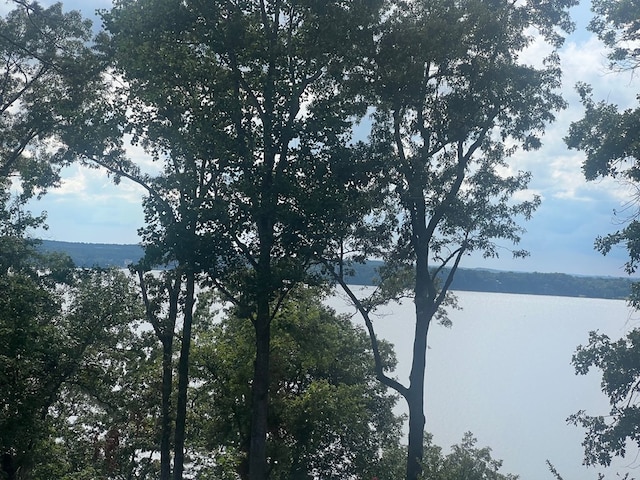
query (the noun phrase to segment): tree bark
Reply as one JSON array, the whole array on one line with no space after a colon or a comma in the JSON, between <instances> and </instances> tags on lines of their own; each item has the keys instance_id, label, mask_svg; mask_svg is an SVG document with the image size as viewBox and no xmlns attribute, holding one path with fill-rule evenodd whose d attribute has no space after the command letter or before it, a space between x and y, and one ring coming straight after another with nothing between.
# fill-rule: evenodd
<instances>
[{"instance_id":1,"label":"tree bark","mask_svg":"<svg viewBox=\"0 0 640 480\"><path fill-rule=\"evenodd\" d=\"M409 425L407 459L406 480L418 480L422 471L424 431L426 421L424 413L424 393L426 362L427 336L430 318L425 311L420 311L423 307L424 301L420 302L416 299L416 308L417 312L412 364L410 376L410 382L406 397L409 410Z\"/></svg>"},{"instance_id":2,"label":"tree bark","mask_svg":"<svg viewBox=\"0 0 640 480\"><path fill-rule=\"evenodd\" d=\"M427 343L427 337L431 319L435 313L434 306L436 293L429 269L429 241L431 236L426 223L426 208L422 190L414 186L415 192L413 196L414 201L411 207L412 243L416 256L416 272L414 288L414 297L416 316L413 350L412 355L412 363L406 400L409 408L409 426L407 460L406 480L418 480L422 472L424 431L426 421L424 411L424 396Z\"/></svg>"},{"instance_id":3,"label":"tree bark","mask_svg":"<svg viewBox=\"0 0 640 480\"><path fill-rule=\"evenodd\" d=\"M254 375L252 389L252 408L249 465L249 480L267 480L267 465L266 442L268 423L268 402L270 355L270 316L268 300L264 299L258 307L255 324L256 340L256 355L254 367Z\"/></svg>"},{"instance_id":4,"label":"tree bark","mask_svg":"<svg viewBox=\"0 0 640 480\"><path fill-rule=\"evenodd\" d=\"M171 400L173 389L173 345L175 332L175 327L178 311L179 296L181 288L181 279L177 278L174 283L168 282L169 302L169 308L167 322L161 340L163 347L162 372L162 412L161 465L160 480L170 480L171 476L171 438L173 422L171 404Z\"/></svg>"},{"instance_id":5,"label":"tree bark","mask_svg":"<svg viewBox=\"0 0 640 480\"><path fill-rule=\"evenodd\" d=\"M161 438L160 449L161 461L160 480L170 480L171 472L171 438L172 424L171 399L173 376L173 367L172 363L173 351L173 334L162 339L163 354L162 359L162 396L161 419Z\"/></svg>"},{"instance_id":6,"label":"tree bark","mask_svg":"<svg viewBox=\"0 0 640 480\"><path fill-rule=\"evenodd\" d=\"M189 379L189 360L191 337L191 333L193 318L193 310L195 302L195 273L191 271L186 273L186 286L181 349L178 367L178 393L176 414L174 467L173 476L173 480L182 480L184 467L185 451L185 434L187 407L187 395Z\"/></svg>"}]
</instances>

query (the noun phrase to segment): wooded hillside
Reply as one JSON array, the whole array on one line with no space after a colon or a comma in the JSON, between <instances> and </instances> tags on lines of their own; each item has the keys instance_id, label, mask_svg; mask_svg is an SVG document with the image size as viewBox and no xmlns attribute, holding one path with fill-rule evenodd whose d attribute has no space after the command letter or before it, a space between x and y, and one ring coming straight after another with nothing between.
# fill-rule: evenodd
<instances>
[{"instance_id":1,"label":"wooded hillside","mask_svg":"<svg viewBox=\"0 0 640 480\"><path fill-rule=\"evenodd\" d=\"M622 277L577 276L561 273L515 272L480 269L467 269L461 268L454 279L452 286L452 290L506 293L616 299L625 299L630 293L631 279ZM45 251L56 251L63 252L70 256L78 267L124 267L142 258L142 249L139 245L97 244L43 240L41 248ZM355 265L351 283L357 285L371 285L375 282L377 269L383 264L379 261L370 261L365 264Z\"/></svg>"}]
</instances>

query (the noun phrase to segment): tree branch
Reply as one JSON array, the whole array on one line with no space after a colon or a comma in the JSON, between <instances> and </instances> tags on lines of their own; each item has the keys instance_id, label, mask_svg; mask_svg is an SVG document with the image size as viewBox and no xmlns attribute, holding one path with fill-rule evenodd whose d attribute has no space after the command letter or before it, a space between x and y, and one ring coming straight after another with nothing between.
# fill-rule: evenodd
<instances>
[{"instance_id":1,"label":"tree branch","mask_svg":"<svg viewBox=\"0 0 640 480\"><path fill-rule=\"evenodd\" d=\"M370 338L375 364L376 378L386 386L394 390L406 398L409 393L409 389L396 380L389 377L384 373L381 356L379 350L379 345L371 319L368 311L346 283L342 277L336 274L330 264L326 261L322 259L322 263L332 272L335 279L350 299L353 305L357 309L364 321Z\"/></svg>"}]
</instances>

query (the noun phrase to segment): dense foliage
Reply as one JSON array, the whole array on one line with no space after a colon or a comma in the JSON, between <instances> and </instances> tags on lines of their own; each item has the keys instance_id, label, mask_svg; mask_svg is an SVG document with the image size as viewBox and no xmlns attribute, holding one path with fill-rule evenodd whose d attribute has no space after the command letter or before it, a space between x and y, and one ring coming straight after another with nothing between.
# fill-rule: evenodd
<instances>
[{"instance_id":1,"label":"dense foliage","mask_svg":"<svg viewBox=\"0 0 640 480\"><path fill-rule=\"evenodd\" d=\"M318 292L301 288L286 300L272 324L272 350L268 436L269 477L275 479L312 478L335 479L385 477L381 451L398 447L400 420L391 413L397 399L386 392L386 388L377 381L367 335L347 318L338 316L322 304ZM222 321L212 326L204 325L195 342L194 376L197 386L193 395L195 402L193 429L199 433L206 450L213 453L206 459L218 465L216 478L233 478L234 471L241 478L248 478L247 457L249 452L250 388L253 371L252 354L255 334L249 323L238 317L239 312L233 309ZM393 368L395 360L390 346L384 345L386 368Z\"/></svg>"},{"instance_id":2,"label":"dense foliage","mask_svg":"<svg viewBox=\"0 0 640 480\"><path fill-rule=\"evenodd\" d=\"M142 185L149 193L145 200L146 226L141 230L148 264L173 264L185 279L186 289L193 293L196 274L206 274L209 283L245 312L256 330L252 405L250 470L252 479L265 478L271 322L285 296L299 282L315 282L308 269L314 253L330 241L328 225L342 218L322 203L345 204L336 191L357 196L370 181L370 174L357 170L359 149L349 147L351 125L367 109L346 80L359 75L360 63L370 55L372 36L380 17L382 1L345 2L188 2L142 0L117 2L104 16L107 34L99 45L119 82L115 96L107 96L96 110L112 119L128 111L115 134L128 133L159 167L159 174L149 174L127 158L93 155L89 159L120 177L126 177ZM184 309L178 405L186 406L191 308ZM176 472L182 468L181 445L176 446ZM96 140L97 145L118 143L118 138ZM177 428L181 428L184 407L178 414ZM92 124L109 123L100 116Z\"/></svg>"},{"instance_id":3,"label":"dense foliage","mask_svg":"<svg viewBox=\"0 0 640 480\"><path fill-rule=\"evenodd\" d=\"M60 426L65 427L69 417L63 416L62 425L57 422L62 400L94 368L104 367L109 353L136 315L122 275L108 272L77 272L67 257L57 254L41 254L33 242L25 237L31 227L42 225L44 215L34 217L23 209L28 199L57 184L60 168L73 158L65 141L77 114L82 112L88 97L94 93L93 83L99 73L88 43L91 37L91 25L76 12L64 13L59 3L45 9L36 3L20 1L0 22L0 110L0 253L0 400L0 477L10 480L28 478L62 478L63 470L57 470Z\"/></svg>"},{"instance_id":4,"label":"dense foliage","mask_svg":"<svg viewBox=\"0 0 640 480\"><path fill-rule=\"evenodd\" d=\"M95 444L117 420L113 418L126 413L114 405L102 422L94 421L89 431L81 428L81 419L72 424L69 420L81 414L81 404L75 402L78 396L84 396L91 403L105 409L110 403L108 392L126 380L121 374L129 370L131 365L124 368L119 357L137 355L129 342L136 324L142 318L138 300L124 274L111 271L76 271L65 258L40 256L28 241L19 238L1 237L3 257L0 283L3 294L0 300L0 338L3 348L0 358L0 375L3 407L0 412L0 475L6 479L49 478L56 471L60 479L67 471L84 465L66 457L73 450L66 442L79 442L78 434L95 436ZM85 413L93 416L98 414L87 407ZM75 430L74 434L66 437L66 430ZM132 397L128 393L125 398L129 401Z\"/></svg>"}]
</instances>

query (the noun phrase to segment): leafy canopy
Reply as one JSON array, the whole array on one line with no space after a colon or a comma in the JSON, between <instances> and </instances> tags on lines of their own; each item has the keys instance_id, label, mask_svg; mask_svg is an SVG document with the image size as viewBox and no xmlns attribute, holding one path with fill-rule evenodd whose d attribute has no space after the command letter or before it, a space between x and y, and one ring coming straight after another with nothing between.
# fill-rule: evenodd
<instances>
[{"instance_id":1,"label":"leafy canopy","mask_svg":"<svg viewBox=\"0 0 640 480\"><path fill-rule=\"evenodd\" d=\"M286 300L272 324L272 350L268 438L271 478L283 479L320 477L329 479L366 478L380 474L381 449L398 445L400 421L391 411L397 400L376 380L368 338L362 330L353 326L349 318L339 316L323 305L317 291L299 288ZM198 384L194 397L203 401L196 404L194 430L209 451L213 451L216 463L230 467L244 479L249 442L250 389L253 370L252 359L255 334L249 322L237 316L239 312L233 310L218 324L204 328L196 340L194 377ZM391 368L395 361L390 345L383 344L386 368Z\"/></svg>"},{"instance_id":2,"label":"leafy canopy","mask_svg":"<svg viewBox=\"0 0 640 480\"><path fill-rule=\"evenodd\" d=\"M640 382L640 330L634 329L626 336L616 341L611 340L608 336L594 332L590 332L588 345L578 347L572 361L577 374L585 374L594 367L602 372L601 389L609 397L610 407L609 415L599 415L593 416L584 411L580 411L570 417L569 421L584 428L586 432L583 442L586 464L609 466L614 455L624 457L631 445L640 448L640 432L639 428L640 406L637 395Z\"/></svg>"},{"instance_id":3,"label":"leafy canopy","mask_svg":"<svg viewBox=\"0 0 640 480\"><path fill-rule=\"evenodd\" d=\"M58 184L60 168L74 159L64 139L74 130L75 116L82 113L87 99L92 93L99 70L97 61L90 48L91 22L84 20L77 11L63 12L60 2L46 8L35 2L13 1L15 8L0 20L0 205L3 211L0 215L12 215L17 232L42 220L16 214L30 196L43 194L47 188ZM12 196L8 193L12 186L20 192Z\"/></svg>"}]
</instances>

